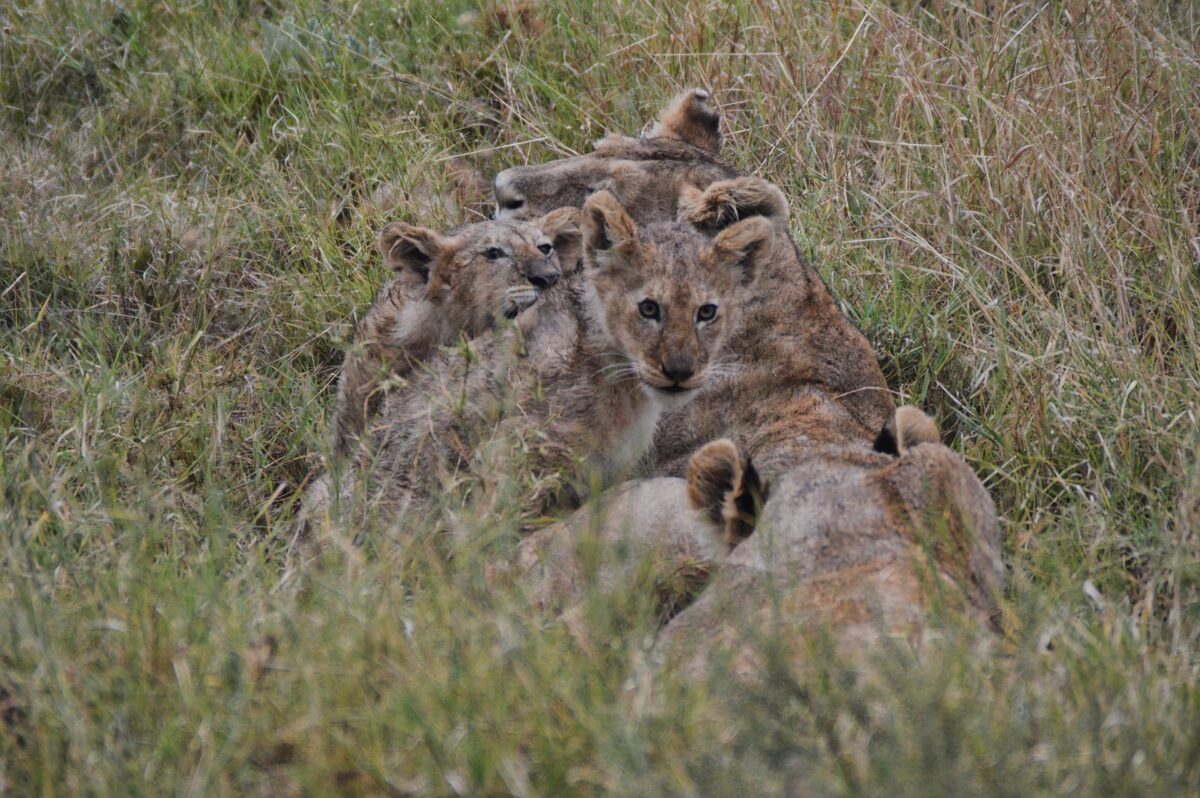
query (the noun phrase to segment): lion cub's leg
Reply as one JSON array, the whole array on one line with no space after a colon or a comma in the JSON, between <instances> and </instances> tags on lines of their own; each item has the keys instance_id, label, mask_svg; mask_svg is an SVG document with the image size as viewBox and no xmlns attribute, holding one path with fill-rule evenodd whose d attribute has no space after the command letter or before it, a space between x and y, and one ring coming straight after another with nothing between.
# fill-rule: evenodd
<instances>
[{"instance_id":1,"label":"lion cub's leg","mask_svg":"<svg viewBox=\"0 0 1200 798\"><path fill-rule=\"evenodd\" d=\"M340 458L348 457L355 449L367 426L368 420L375 415L383 400L382 379L388 358L374 341L363 342L359 340L362 351L352 351L347 353L339 379L333 422L334 434L334 454Z\"/></svg>"},{"instance_id":2,"label":"lion cub's leg","mask_svg":"<svg viewBox=\"0 0 1200 798\"><path fill-rule=\"evenodd\" d=\"M883 426L874 443L874 451L898 456L904 454L909 448L924 443L940 443L940 433L936 423L932 418L915 406L905 405L896 409L893 415Z\"/></svg>"},{"instance_id":3,"label":"lion cub's leg","mask_svg":"<svg viewBox=\"0 0 1200 798\"><path fill-rule=\"evenodd\" d=\"M688 498L693 507L703 513L722 529L725 544L732 549L753 532L758 512L766 498L766 489L749 458L743 458L734 443L727 439L719 439L704 446L693 454L688 463L686 481Z\"/></svg>"},{"instance_id":4,"label":"lion cub's leg","mask_svg":"<svg viewBox=\"0 0 1200 798\"><path fill-rule=\"evenodd\" d=\"M676 139L714 153L719 153L721 148L720 113L710 102L711 96L706 90L695 88L686 90L675 97L663 111L658 121L650 131L649 136Z\"/></svg>"},{"instance_id":5,"label":"lion cub's leg","mask_svg":"<svg viewBox=\"0 0 1200 798\"><path fill-rule=\"evenodd\" d=\"M421 333L429 328L432 311L428 304L412 297L415 289L409 289L399 280L394 280L381 294L359 325L354 348L347 352L339 378L333 423L335 456L345 458L354 451L370 420L377 412L385 394L384 383L389 376L405 376L436 344L436 338L422 339Z\"/></svg>"},{"instance_id":6,"label":"lion cub's leg","mask_svg":"<svg viewBox=\"0 0 1200 798\"><path fill-rule=\"evenodd\" d=\"M377 369L372 368L372 359L355 352L348 352L345 358L339 378L333 422L334 436L333 451L339 457L346 457L353 451L365 427L368 415L374 412L378 403L372 392Z\"/></svg>"}]
</instances>

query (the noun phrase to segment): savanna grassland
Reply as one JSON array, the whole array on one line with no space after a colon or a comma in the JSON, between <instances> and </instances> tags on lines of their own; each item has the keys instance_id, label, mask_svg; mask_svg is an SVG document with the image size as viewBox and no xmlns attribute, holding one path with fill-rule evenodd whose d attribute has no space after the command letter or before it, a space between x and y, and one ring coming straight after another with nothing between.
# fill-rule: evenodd
<instances>
[{"instance_id":1,"label":"savanna grassland","mask_svg":"<svg viewBox=\"0 0 1200 798\"><path fill-rule=\"evenodd\" d=\"M470 3L15 0L0 10L0 795L262 794L535 795L1197 795L1200 773L1200 6L1190 2L593 3L582 0L482 8ZM989 488L1003 517L1009 581L994 634L952 627L922 650L890 644L866 668L847 668L816 635L803 671L770 654L770 629L753 629L772 664L758 685L683 682L653 667L654 602L597 588L586 601L589 645L531 609L519 584L487 577L518 539L511 523L480 519L478 538L449 547L415 519L376 519L361 546L347 539L302 568L287 568L286 546L300 491L321 465L337 369L359 315L387 276L373 245L376 230L393 219L449 226L460 211L440 196L463 156L485 172L584 151L606 131L636 132L678 88L711 87L727 118L726 157L788 193L796 238L875 349L897 398L925 406Z\"/></svg>"}]
</instances>

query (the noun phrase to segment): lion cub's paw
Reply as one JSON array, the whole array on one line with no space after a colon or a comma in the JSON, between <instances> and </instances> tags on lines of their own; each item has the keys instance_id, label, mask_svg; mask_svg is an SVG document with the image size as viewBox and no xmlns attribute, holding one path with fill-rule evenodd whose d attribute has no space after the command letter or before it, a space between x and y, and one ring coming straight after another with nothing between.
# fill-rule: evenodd
<instances>
[{"instance_id":1,"label":"lion cub's paw","mask_svg":"<svg viewBox=\"0 0 1200 798\"><path fill-rule=\"evenodd\" d=\"M894 455L902 455L911 447L925 443L940 443L940 433L936 423L932 418L915 406L905 405L896 409L892 417L883 426L874 443L874 451Z\"/></svg>"},{"instance_id":2,"label":"lion cub's paw","mask_svg":"<svg viewBox=\"0 0 1200 798\"><path fill-rule=\"evenodd\" d=\"M734 443L727 439L719 439L704 446L693 454L688 463L686 481L688 498L693 507L704 514L721 530L724 542L731 549L753 532L758 512L766 496L766 490L749 458L743 458Z\"/></svg>"},{"instance_id":3,"label":"lion cub's paw","mask_svg":"<svg viewBox=\"0 0 1200 798\"><path fill-rule=\"evenodd\" d=\"M721 148L720 113L711 103L711 94L704 89L695 88L682 91L663 111L657 123L651 130L649 136L677 139L713 153L719 153Z\"/></svg>"}]
</instances>

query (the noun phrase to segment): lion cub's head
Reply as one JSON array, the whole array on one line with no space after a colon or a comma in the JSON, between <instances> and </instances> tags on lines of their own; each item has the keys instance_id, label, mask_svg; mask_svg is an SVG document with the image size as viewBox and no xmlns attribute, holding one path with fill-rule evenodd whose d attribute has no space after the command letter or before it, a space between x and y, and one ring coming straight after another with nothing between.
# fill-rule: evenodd
<instances>
[{"instance_id":1,"label":"lion cub's head","mask_svg":"<svg viewBox=\"0 0 1200 798\"><path fill-rule=\"evenodd\" d=\"M578 257L578 210L563 207L531 222L491 221L470 224L441 235L430 229L397 222L387 224L379 234L379 246L386 264L402 279L419 287L425 299L460 319L462 329L471 335L484 331L497 316L512 319L537 301L540 292L555 286L565 269L573 269Z\"/></svg>"},{"instance_id":2,"label":"lion cub's head","mask_svg":"<svg viewBox=\"0 0 1200 798\"><path fill-rule=\"evenodd\" d=\"M583 258L602 310L602 324L613 344L629 361L621 377L637 377L651 396L668 408L681 406L705 384L737 319L740 306L754 280L762 258L770 255L773 225L761 216L734 223L711 239L682 223L654 223L640 228L613 194L602 190L592 195L583 206Z\"/></svg>"},{"instance_id":3,"label":"lion cub's head","mask_svg":"<svg viewBox=\"0 0 1200 798\"><path fill-rule=\"evenodd\" d=\"M691 89L677 96L661 115L658 121L645 137L610 136L598 142L591 153L544 163L512 167L497 174L493 187L496 203L496 218L524 219L557 207L580 207L590 194L605 188L619 195L630 215L643 222L674 218L680 185L706 186L715 180L736 177L736 171L720 159L720 116L707 91Z\"/></svg>"}]
</instances>

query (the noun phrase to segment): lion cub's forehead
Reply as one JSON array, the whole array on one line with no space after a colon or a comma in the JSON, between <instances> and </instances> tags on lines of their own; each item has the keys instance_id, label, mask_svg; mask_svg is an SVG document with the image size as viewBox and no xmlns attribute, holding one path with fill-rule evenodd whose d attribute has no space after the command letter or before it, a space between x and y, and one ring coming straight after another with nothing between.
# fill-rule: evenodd
<instances>
[{"instance_id":1,"label":"lion cub's forehead","mask_svg":"<svg viewBox=\"0 0 1200 798\"><path fill-rule=\"evenodd\" d=\"M532 190L547 193L575 187L569 184L580 179L608 177L616 167L628 162L598 158L592 155L579 155L544 164L513 167L510 171L510 181L522 190ZM586 190L588 186L580 186Z\"/></svg>"},{"instance_id":2,"label":"lion cub's forehead","mask_svg":"<svg viewBox=\"0 0 1200 798\"><path fill-rule=\"evenodd\" d=\"M487 221L464 226L456 237L459 243L458 250L473 255L478 254L490 248L501 248L515 255L530 254L542 240L549 240L538 226L527 222L499 221Z\"/></svg>"},{"instance_id":3,"label":"lion cub's forehead","mask_svg":"<svg viewBox=\"0 0 1200 798\"><path fill-rule=\"evenodd\" d=\"M732 277L715 268L711 241L690 227L674 223L655 223L647 226L642 237L645 254L643 265L646 282L670 288L673 295L681 299L692 294L705 294L730 288L733 283Z\"/></svg>"}]
</instances>

